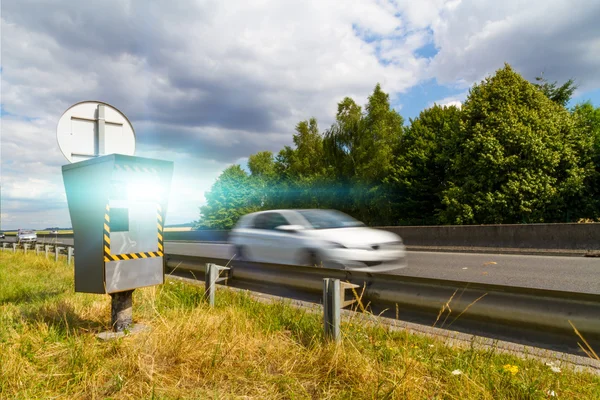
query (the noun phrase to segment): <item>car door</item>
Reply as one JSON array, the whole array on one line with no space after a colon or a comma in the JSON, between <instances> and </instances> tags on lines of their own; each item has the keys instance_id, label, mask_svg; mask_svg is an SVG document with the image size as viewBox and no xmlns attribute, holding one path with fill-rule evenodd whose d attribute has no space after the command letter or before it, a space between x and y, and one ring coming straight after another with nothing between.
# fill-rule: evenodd
<instances>
[{"instance_id":1,"label":"car door","mask_svg":"<svg viewBox=\"0 0 600 400\"><path fill-rule=\"evenodd\" d=\"M248 250L252 255L252 260L257 261L276 264L288 264L293 262L292 250L296 245L293 243L297 242L293 234L279 231L274 229L281 225L289 225L288 221L280 212L267 212L256 216L254 223L252 233L253 240L251 245Z\"/></svg>"},{"instance_id":2,"label":"car door","mask_svg":"<svg viewBox=\"0 0 600 400\"><path fill-rule=\"evenodd\" d=\"M249 226L243 229L241 229L236 233L238 236L238 243L243 249L243 255L246 260L251 261L264 261L267 256L265 252L267 241L265 237L266 218L267 216L263 213L262 213L255 216Z\"/></svg>"},{"instance_id":3,"label":"car door","mask_svg":"<svg viewBox=\"0 0 600 400\"><path fill-rule=\"evenodd\" d=\"M282 264L292 264L294 260L294 255L299 242L296 234L275 230L278 226L290 224L283 214L277 212L264 213L264 220L260 230L260 238L261 244L257 247L260 254L260 261L264 262Z\"/></svg>"}]
</instances>

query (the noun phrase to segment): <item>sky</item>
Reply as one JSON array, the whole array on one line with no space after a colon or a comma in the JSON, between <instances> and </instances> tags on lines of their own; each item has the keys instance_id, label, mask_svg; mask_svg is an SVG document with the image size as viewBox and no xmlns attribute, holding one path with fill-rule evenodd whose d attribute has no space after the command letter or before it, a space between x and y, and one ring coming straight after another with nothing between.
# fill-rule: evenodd
<instances>
[{"instance_id":1,"label":"sky","mask_svg":"<svg viewBox=\"0 0 600 400\"><path fill-rule=\"evenodd\" d=\"M579 86L571 103L589 101L600 107L600 2L596 0L504 0L342 0L168 1L122 0L59 0L55 1L3 0L1 4L1 34L0 229L70 227L70 221L60 166L67 164L56 141L57 120L70 105L85 100L99 100L115 106L129 118L136 132L136 155L175 162L166 225L197 221L205 193L228 165L245 163L249 155L266 149L275 153L291 142L297 122L316 117L322 132L332 124L338 102L348 95L363 105L378 82L389 95L393 106L407 121L434 104L459 105L467 97L469 88L508 63L530 81L543 72L547 80L563 82L573 77Z\"/></svg>"}]
</instances>

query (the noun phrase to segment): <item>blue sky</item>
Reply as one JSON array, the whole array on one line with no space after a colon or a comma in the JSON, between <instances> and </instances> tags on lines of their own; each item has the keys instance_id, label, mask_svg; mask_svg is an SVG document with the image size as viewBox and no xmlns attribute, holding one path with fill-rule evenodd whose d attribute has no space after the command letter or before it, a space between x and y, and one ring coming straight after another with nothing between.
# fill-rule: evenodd
<instances>
[{"instance_id":1,"label":"blue sky","mask_svg":"<svg viewBox=\"0 0 600 400\"><path fill-rule=\"evenodd\" d=\"M406 92L399 95L398 101L393 104L403 116L408 124L409 118L416 118L423 109L431 107L432 103L447 103L452 98L463 99L469 89L463 88L456 88L439 85L434 78L416 85Z\"/></svg>"},{"instance_id":2,"label":"blue sky","mask_svg":"<svg viewBox=\"0 0 600 400\"><path fill-rule=\"evenodd\" d=\"M167 223L176 224L196 220L206 192L224 168L234 163L243 163L248 156L260 150L276 151L291 143L294 126L300 121L316 116L322 131L333 122L337 103L348 95L363 106L378 81L407 122L433 103L461 105L470 87L507 63L530 81L541 72L551 81L563 82L573 77L580 86L572 103L589 100L600 106L600 3L581 0L507 0L501 3L490 0L349 0L345 2L267 0L253 4L240 0L226 2L107 0L100 3L67 0L57 3L24 0L2 3L1 91L2 130L0 140L0 228L70 226L60 167L66 162L56 143L56 122L65 110L78 101L93 99L113 104L129 117L137 133L136 155L175 161L175 171Z\"/></svg>"}]
</instances>

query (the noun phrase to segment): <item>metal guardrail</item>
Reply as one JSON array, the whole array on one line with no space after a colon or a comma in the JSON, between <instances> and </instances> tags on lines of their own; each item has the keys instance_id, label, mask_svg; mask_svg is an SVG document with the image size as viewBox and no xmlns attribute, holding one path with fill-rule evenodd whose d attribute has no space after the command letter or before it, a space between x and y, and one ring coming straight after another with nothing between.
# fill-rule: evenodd
<instances>
[{"instance_id":1,"label":"metal guardrail","mask_svg":"<svg viewBox=\"0 0 600 400\"><path fill-rule=\"evenodd\" d=\"M64 245L51 245L43 243L37 243L33 244L25 243L20 244L15 242L1 241L0 244L0 251L10 251L14 253L18 251L26 254L30 251L34 251L38 255L43 252L47 260L52 252L54 255L54 260L58 261L60 256L62 255L66 256L67 262L69 265L73 262L75 254L74 246Z\"/></svg>"},{"instance_id":2,"label":"metal guardrail","mask_svg":"<svg viewBox=\"0 0 600 400\"><path fill-rule=\"evenodd\" d=\"M515 327L525 327L544 332L551 331L570 334L573 332L570 321L583 333L594 338L600 338L600 295L497 285L437 279L411 277L396 275L360 273L321 268L270 264L234 263L231 269L228 284L234 286L246 283L269 284L275 287L285 287L288 292L301 291L319 293L323 290L323 280L327 278L337 279L364 287L363 302L393 309L397 306L437 313L445 307L451 307L452 314L481 321L487 321ZM198 256L168 254L166 264L168 268L191 271L204 275L206 269L205 264L211 262L225 265L227 260L208 259Z\"/></svg>"}]
</instances>

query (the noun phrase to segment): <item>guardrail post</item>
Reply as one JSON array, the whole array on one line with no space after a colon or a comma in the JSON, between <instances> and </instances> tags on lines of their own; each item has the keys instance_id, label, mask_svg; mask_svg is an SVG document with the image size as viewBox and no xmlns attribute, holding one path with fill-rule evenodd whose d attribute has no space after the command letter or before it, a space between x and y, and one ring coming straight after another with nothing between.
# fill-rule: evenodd
<instances>
[{"instance_id":1,"label":"guardrail post","mask_svg":"<svg viewBox=\"0 0 600 400\"><path fill-rule=\"evenodd\" d=\"M12 244L13 252L14 253L16 252L17 244L18 243L14 243Z\"/></svg>"},{"instance_id":2,"label":"guardrail post","mask_svg":"<svg viewBox=\"0 0 600 400\"><path fill-rule=\"evenodd\" d=\"M133 290L129 290L123 292L115 293L111 293L111 325L114 332L122 332L132 325L132 296Z\"/></svg>"},{"instance_id":3,"label":"guardrail post","mask_svg":"<svg viewBox=\"0 0 600 400\"><path fill-rule=\"evenodd\" d=\"M58 262L59 258L60 251L62 248L63 247L55 246L54 245L55 253L55 262Z\"/></svg>"},{"instance_id":4,"label":"guardrail post","mask_svg":"<svg viewBox=\"0 0 600 400\"><path fill-rule=\"evenodd\" d=\"M73 247L68 247L68 251L67 260L68 265L71 265L73 254Z\"/></svg>"},{"instance_id":5,"label":"guardrail post","mask_svg":"<svg viewBox=\"0 0 600 400\"><path fill-rule=\"evenodd\" d=\"M36 244L35 247L36 255L39 255L40 249L42 245Z\"/></svg>"},{"instance_id":6,"label":"guardrail post","mask_svg":"<svg viewBox=\"0 0 600 400\"><path fill-rule=\"evenodd\" d=\"M342 282L338 279L328 278L324 278L323 283L324 330L325 339L331 339L337 342L341 341L340 328L340 321L341 309L357 301L355 300L345 301L345 290L359 287L358 285Z\"/></svg>"},{"instance_id":7,"label":"guardrail post","mask_svg":"<svg viewBox=\"0 0 600 400\"><path fill-rule=\"evenodd\" d=\"M8 243L3 242L2 245L2 251L6 251L5 250L8 245Z\"/></svg>"},{"instance_id":8,"label":"guardrail post","mask_svg":"<svg viewBox=\"0 0 600 400\"><path fill-rule=\"evenodd\" d=\"M326 339L332 339L339 342L340 336L339 326L340 314L339 294L340 292L340 283L339 279L324 278L323 285L323 296L324 318L324 334Z\"/></svg>"},{"instance_id":9,"label":"guardrail post","mask_svg":"<svg viewBox=\"0 0 600 400\"><path fill-rule=\"evenodd\" d=\"M23 244L24 254L27 254L27 251L29 247L29 244Z\"/></svg>"},{"instance_id":10,"label":"guardrail post","mask_svg":"<svg viewBox=\"0 0 600 400\"><path fill-rule=\"evenodd\" d=\"M220 272L228 270L231 268L216 265L216 264L209 263L206 264L205 283L205 295L207 298L211 307L214 307L215 295L215 285L219 282L226 281L228 277L220 278Z\"/></svg>"},{"instance_id":11,"label":"guardrail post","mask_svg":"<svg viewBox=\"0 0 600 400\"><path fill-rule=\"evenodd\" d=\"M46 245L44 246L45 250L45 256L47 260L49 255L49 250L50 246L48 245Z\"/></svg>"}]
</instances>

